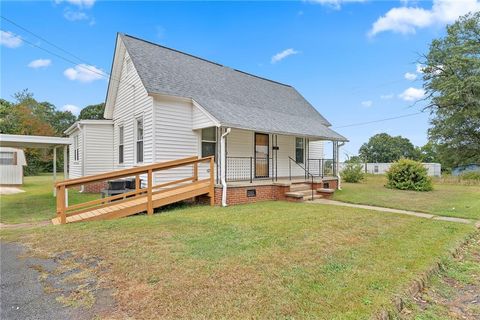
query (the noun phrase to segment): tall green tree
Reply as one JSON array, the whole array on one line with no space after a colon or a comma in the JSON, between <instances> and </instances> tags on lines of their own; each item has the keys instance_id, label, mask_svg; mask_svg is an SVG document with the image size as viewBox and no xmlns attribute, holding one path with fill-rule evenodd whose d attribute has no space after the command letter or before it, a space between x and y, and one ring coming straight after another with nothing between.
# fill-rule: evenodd
<instances>
[{"instance_id":1,"label":"tall green tree","mask_svg":"<svg viewBox=\"0 0 480 320\"><path fill-rule=\"evenodd\" d=\"M79 115L78 119L81 120L87 119L96 120L100 120L105 118L103 117L105 106L104 102L99 104L86 106L86 107L82 109Z\"/></svg>"},{"instance_id":2,"label":"tall green tree","mask_svg":"<svg viewBox=\"0 0 480 320\"><path fill-rule=\"evenodd\" d=\"M453 24L447 27L447 32L444 37L433 40L423 62L425 65L423 77L427 98L430 102L427 108L431 111L432 117L429 137L432 142L438 145L437 151L443 165L449 167L474 162L480 162L480 12L468 14L460 18Z\"/></svg>"},{"instance_id":3,"label":"tall green tree","mask_svg":"<svg viewBox=\"0 0 480 320\"><path fill-rule=\"evenodd\" d=\"M0 98L0 133L28 135L61 136L66 129L76 121L76 117L70 112L58 111L53 104L46 102L39 102L35 100L33 94L26 89L14 95L16 101L12 102ZM30 175L51 170L52 152L38 149L25 149L28 164L25 173ZM59 161L58 166L61 170L63 154L60 153L58 159Z\"/></svg>"},{"instance_id":4,"label":"tall green tree","mask_svg":"<svg viewBox=\"0 0 480 320\"><path fill-rule=\"evenodd\" d=\"M414 145L410 141L409 139L399 136L391 136L386 133L380 133L371 137L368 142L362 145L359 150L359 156L363 161L368 162L390 163L402 158L419 159L419 154Z\"/></svg>"}]
</instances>

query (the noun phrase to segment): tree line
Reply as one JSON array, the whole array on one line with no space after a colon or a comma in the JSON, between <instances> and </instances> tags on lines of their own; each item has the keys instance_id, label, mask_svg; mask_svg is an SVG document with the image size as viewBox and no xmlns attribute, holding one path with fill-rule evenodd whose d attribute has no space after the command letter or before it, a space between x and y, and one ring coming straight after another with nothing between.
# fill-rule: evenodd
<instances>
[{"instance_id":1,"label":"tree line","mask_svg":"<svg viewBox=\"0 0 480 320\"><path fill-rule=\"evenodd\" d=\"M80 113L78 117L73 114L69 111L60 111L51 103L46 101L42 102L37 101L32 93L26 89L15 94L12 101L0 99L0 133L9 134L28 135L51 136L64 136L64 131L76 121L84 119L103 119L104 103L86 106ZM43 172L52 172L52 162L53 154L51 150L33 149L25 149L28 164L25 170L25 175L34 175ZM61 170L63 167L63 153L60 151L57 165Z\"/></svg>"}]
</instances>

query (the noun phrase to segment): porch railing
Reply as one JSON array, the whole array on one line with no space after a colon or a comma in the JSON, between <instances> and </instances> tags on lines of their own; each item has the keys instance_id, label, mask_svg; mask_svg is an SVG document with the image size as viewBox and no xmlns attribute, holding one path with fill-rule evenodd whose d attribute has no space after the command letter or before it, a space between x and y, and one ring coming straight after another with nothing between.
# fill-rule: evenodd
<instances>
[{"instance_id":1,"label":"porch railing","mask_svg":"<svg viewBox=\"0 0 480 320\"><path fill-rule=\"evenodd\" d=\"M322 178L326 176L333 176L334 174L334 160L332 159L325 159L321 158L323 159L308 159L306 168L310 173L316 177L320 177Z\"/></svg>"},{"instance_id":2,"label":"porch railing","mask_svg":"<svg viewBox=\"0 0 480 320\"><path fill-rule=\"evenodd\" d=\"M254 179L267 179L278 180L278 172L283 173L285 179L287 174L291 175L285 170L289 170L291 163L290 157L286 158L262 157L264 158L246 157L226 157L226 181L248 181L253 182ZM321 178L334 175L334 163L333 159L308 159L305 164L301 164L304 169L302 170L293 170L292 174L303 175L308 178L304 170L307 169L310 175Z\"/></svg>"},{"instance_id":3,"label":"porch railing","mask_svg":"<svg viewBox=\"0 0 480 320\"><path fill-rule=\"evenodd\" d=\"M248 181L253 182L253 179L259 179L270 178L274 179L273 160L271 157L264 157L260 158L252 157L226 157L226 181Z\"/></svg>"}]
</instances>

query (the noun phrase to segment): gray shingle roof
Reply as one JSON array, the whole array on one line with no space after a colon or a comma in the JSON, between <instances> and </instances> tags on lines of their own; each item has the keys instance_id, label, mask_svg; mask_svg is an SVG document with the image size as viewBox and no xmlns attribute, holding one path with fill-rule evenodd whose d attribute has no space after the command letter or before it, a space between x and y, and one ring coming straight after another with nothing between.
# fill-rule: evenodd
<instances>
[{"instance_id":1,"label":"gray shingle roof","mask_svg":"<svg viewBox=\"0 0 480 320\"><path fill-rule=\"evenodd\" d=\"M148 93L164 94L184 97L193 99L214 117L223 125L252 130L268 132L310 136L335 140L346 140L346 138L328 128L331 124L312 107L293 87L245 73L237 70L184 53L126 35L121 34L121 38Z\"/></svg>"}]
</instances>

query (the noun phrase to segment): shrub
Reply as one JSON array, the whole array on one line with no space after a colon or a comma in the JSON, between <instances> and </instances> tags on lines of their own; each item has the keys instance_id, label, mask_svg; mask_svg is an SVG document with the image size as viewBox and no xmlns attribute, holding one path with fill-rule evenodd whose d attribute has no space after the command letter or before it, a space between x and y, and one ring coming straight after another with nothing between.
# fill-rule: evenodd
<instances>
[{"instance_id":1,"label":"shrub","mask_svg":"<svg viewBox=\"0 0 480 320\"><path fill-rule=\"evenodd\" d=\"M476 182L480 182L480 171L469 171L462 173L460 176L462 180L472 180Z\"/></svg>"},{"instance_id":2,"label":"shrub","mask_svg":"<svg viewBox=\"0 0 480 320\"><path fill-rule=\"evenodd\" d=\"M388 182L386 186L389 188L393 188L403 190L425 191L429 191L433 189L431 178L427 175L427 169L419 162L408 159L400 159L391 166L387 173Z\"/></svg>"},{"instance_id":3,"label":"shrub","mask_svg":"<svg viewBox=\"0 0 480 320\"><path fill-rule=\"evenodd\" d=\"M362 164L353 162L349 163L348 162L343 170L342 169L341 175L342 179L346 182L355 183L357 183L363 179L364 179L364 173Z\"/></svg>"}]
</instances>

